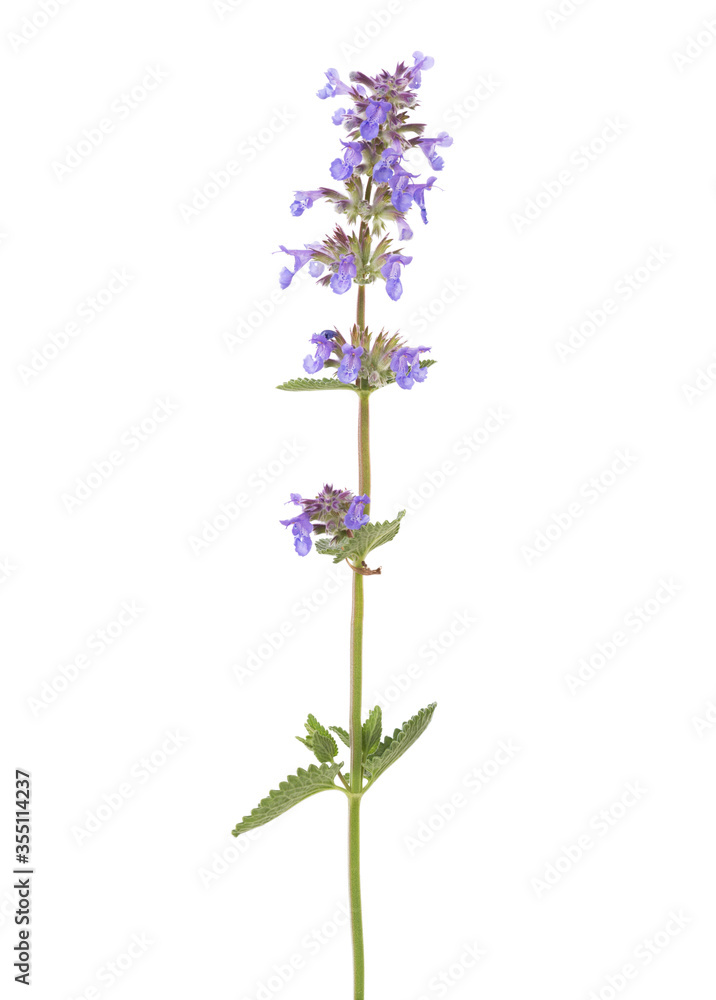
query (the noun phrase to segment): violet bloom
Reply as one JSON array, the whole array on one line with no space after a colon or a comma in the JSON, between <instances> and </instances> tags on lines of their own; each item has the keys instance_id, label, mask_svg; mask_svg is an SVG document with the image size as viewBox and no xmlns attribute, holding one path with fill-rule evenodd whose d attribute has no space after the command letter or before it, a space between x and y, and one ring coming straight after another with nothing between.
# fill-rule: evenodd
<instances>
[{"instance_id":1,"label":"violet bloom","mask_svg":"<svg viewBox=\"0 0 716 1000\"><path fill-rule=\"evenodd\" d=\"M395 209L399 212L404 213L408 211L412 205L413 197L411 191L411 179L418 176L407 171L402 167L396 164L391 177L388 182L392 190L392 194L391 201Z\"/></svg>"},{"instance_id":2,"label":"violet bloom","mask_svg":"<svg viewBox=\"0 0 716 1000\"><path fill-rule=\"evenodd\" d=\"M316 346L315 356L307 355L303 362L304 370L310 374L315 374L323 368L325 363L329 358L334 346L331 339L336 335L333 330L325 330L320 333L313 335L310 342Z\"/></svg>"},{"instance_id":3,"label":"violet bloom","mask_svg":"<svg viewBox=\"0 0 716 1000\"><path fill-rule=\"evenodd\" d=\"M340 125L347 112L345 108L338 108L333 114L331 120L336 125Z\"/></svg>"},{"instance_id":4,"label":"violet bloom","mask_svg":"<svg viewBox=\"0 0 716 1000\"><path fill-rule=\"evenodd\" d=\"M428 70L434 66L434 58L429 56L425 56L419 51L413 52L414 64L412 71L412 84L416 89L421 87L421 70Z\"/></svg>"},{"instance_id":5,"label":"violet bloom","mask_svg":"<svg viewBox=\"0 0 716 1000\"><path fill-rule=\"evenodd\" d=\"M381 183L389 181L394 172L393 168L394 164L402 158L402 152L400 146L395 143L388 147L384 150L379 160L375 163L372 176L377 183Z\"/></svg>"},{"instance_id":6,"label":"violet bloom","mask_svg":"<svg viewBox=\"0 0 716 1000\"><path fill-rule=\"evenodd\" d=\"M400 280L402 266L408 264L412 261L413 257L400 254L389 254L385 263L381 269L381 273L386 281L386 289L389 296L392 300L397 301L401 296L403 291L402 284Z\"/></svg>"},{"instance_id":7,"label":"violet bloom","mask_svg":"<svg viewBox=\"0 0 716 1000\"><path fill-rule=\"evenodd\" d=\"M363 139L368 140L375 138L378 134L380 125L386 120L387 114L393 106L387 101L376 101L372 100L368 102L365 113L366 116L360 127L360 134Z\"/></svg>"},{"instance_id":8,"label":"violet bloom","mask_svg":"<svg viewBox=\"0 0 716 1000\"><path fill-rule=\"evenodd\" d=\"M356 277L357 269L354 260L354 254L345 254L340 257L337 271L333 275L330 281L330 286L335 294L342 294L348 291L352 283L352 279Z\"/></svg>"},{"instance_id":9,"label":"violet bloom","mask_svg":"<svg viewBox=\"0 0 716 1000\"><path fill-rule=\"evenodd\" d=\"M415 382L423 382L427 377L427 368L420 368L420 353L427 351L431 348L422 346L417 348L402 347L391 356L391 369L395 374L397 383L402 389L410 390Z\"/></svg>"},{"instance_id":10,"label":"violet bloom","mask_svg":"<svg viewBox=\"0 0 716 1000\"><path fill-rule=\"evenodd\" d=\"M280 244L280 250L294 258L294 270L290 271L286 266L280 272L279 278L280 288L285 289L290 285L293 278L298 272L311 258L313 253L316 249L320 249L320 245L314 244L312 245L305 245L305 250L289 250Z\"/></svg>"},{"instance_id":11,"label":"violet bloom","mask_svg":"<svg viewBox=\"0 0 716 1000\"><path fill-rule=\"evenodd\" d=\"M294 518L280 521L283 526L292 526L292 533L294 537L294 547L299 556L305 556L310 552L312 545L312 541L310 536L313 529L310 519L306 513L303 511ZM291 501L300 505L300 498L298 494L291 494Z\"/></svg>"},{"instance_id":12,"label":"violet bloom","mask_svg":"<svg viewBox=\"0 0 716 1000\"><path fill-rule=\"evenodd\" d=\"M437 177L431 176L425 184L410 185L409 190L416 204L420 208L420 213L423 223L427 224L427 214L424 199L425 191L431 189Z\"/></svg>"},{"instance_id":13,"label":"violet bloom","mask_svg":"<svg viewBox=\"0 0 716 1000\"><path fill-rule=\"evenodd\" d=\"M437 155L435 151L437 146L444 147L452 146L453 140L445 131L439 133L437 137L433 138L422 138L418 140L418 145L425 155L434 170L440 170L444 167L444 162L441 156Z\"/></svg>"},{"instance_id":14,"label":"violet bloom","mask_svg":"<svg viewBox=\"0 0 716 1000\"><path fill-rule=\"evenodd\" d=\"M412 239L414 234L403 214L397 214L395 219L398 229L398 237L400 241Z\"/></svg>"},{"instance_id":15,"label":"violet bloom","mask_svg":"<svg viewBox=\"0 0 716 1000\"><path fill-rule=\"evenodd\" d=\"M334 179L339 180L345 180L352 175L355 166L359 165L362 161L363 157L363 147L361 143L355 142L343 142L341 139L342 144L345 148L343 159L337 158L331 163L330 172Z\"/></svg>"},{"instance_id":16,"label":"violet bloom","mask_svg":"<svg viewBox=\"0 0 716 1000\"><path fill-rule=\"evenodd\" d=\"M328 82L321 90L317 91L317 95L321 100L340 94L346 94L350 93L350 88L341 81L336 68L330 68L325 72Z\"/></svg>"},{"instance_id":17,"label":"violet bloom","mask_svg":"<svg viewBox=\"0 0 716 1000\"><path fill-rule=\"evenodd\" d=\"M311 208L314 202L323 196L321 190L312 190L308 191L294 191L295 198L290 207L291 214L296 217L302 215L305 210Z\"/></svg>"},{"instance_id":18,"label":"violet bloom","mask_svg":"<svg viewBox=\"0 0 716 1000\"><path fill-rule=\"evenodd\" d=\"M345 384L353 383L357 379L361 365L361 357L364 351L364 347L354 347L348 344L342 345L343 356L338 369L337 374L338 379Z\"/></svg>"},{"instance_id":19,"label":"violet bloom","mask_svg":"<svg viewBox=\"0 0 716 1000\"><path fill-rule=\"evenodd\" d=\"M370 503L370 497L367 495L355 496L352 501L349 509L344 518L344 525L351 530L358 530L369 522L369 515L364 513L364 506Z\"/></svg>"}]
</instances>

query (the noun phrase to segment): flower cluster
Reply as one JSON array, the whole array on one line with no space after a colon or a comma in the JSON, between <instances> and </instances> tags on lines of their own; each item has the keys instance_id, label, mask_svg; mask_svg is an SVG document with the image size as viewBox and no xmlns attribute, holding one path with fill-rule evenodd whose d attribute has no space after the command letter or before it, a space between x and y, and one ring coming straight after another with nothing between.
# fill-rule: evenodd
<instances>
[{"instance_id":1,"label":"flower cluster","mask_svg":"<svg viewBox=\"0 0 716 1000\"><path fill-rule=\"evenodd\" d=\"M410 113L418 107L416 90L420 88L422 71L432 68L433 59L415 51L412 66L400 63L392 74L382 70L374 78L360 72L351 73L350 85L343 82L334 68L326 72L327 83L317 92L320 99L343 95L350 100L350 107L340 107L332 116L333 122L347 129L347 140L341 140L342 154L330 163L331 176L345 185L344 193L328 187L297 191L290 209L292 215L300 216L319 199L326 200L353 225L360 223L358 231L349 233L338 226L332 236L319 243L305 244L305 250L280 249L294 258L294 271L284 268L281 273L281 284L285 289L297 271L308 262L311 275L319 278L326 267L329 273L320 278L320 283L329 285L336 294L344 294L355 283L363 285L384 279L388 295L395 301L402 295L401 269L412 261L387 236L373 249L370 236L383 234L389 222L395 223L399 241L410 240L413 234L407 215L414 204L423 222L427 223L425 196L437 180L435 175L420 183L418 173L410 172L408 159L415 149L423 154L434 172L441 171L445 162L436 150L451 146L453 139L444 131L433 137L424 137L424 125L410 122Z\"/></svg>"},{"instance_id":2,"label":"flower cluster","mask_svg":"<svg viewBox=\"0 0 716 1000\"><path fill-rule=\"evenodd\" d=\"M420 354L429 351L429 347L422 346L415 348L408 347L399 336L381 331L375 338L367 328L362 329L355 325L351 329L349 342L336 330L325 330L313 334L310 340L314 353L304 357L303 368L309 374L315 374L325 368L335 368L338 380L345 384L359 384L363 388L375 389L395 381L402 389L411 389L415 382L423 382L427 376L427 366L421 366Z\"/></svg>"},{"instance_id":3,"label":"flower cluster","mask_svg":"<svg viewBox=\"0 0 716 1000\"><path fill-rule=\"evenodd\" d=\"M364 509L370 502L368 495L355 495L350 491L336 489L327 483L315 498L304 498L297 494L291 494L289 502L301 507L301 512L293 518L279 521L282 525L291 527L296 551L301 556L307 555L312 546L311 533L324 534L337 541L349 537L369 522L369 516Z\"/></svg>"}]
</instances>

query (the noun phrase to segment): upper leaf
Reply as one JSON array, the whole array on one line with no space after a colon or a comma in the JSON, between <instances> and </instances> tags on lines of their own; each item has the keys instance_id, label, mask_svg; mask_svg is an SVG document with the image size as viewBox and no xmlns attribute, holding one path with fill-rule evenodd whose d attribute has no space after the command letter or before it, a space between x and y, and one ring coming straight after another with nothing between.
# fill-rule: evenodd
<instances>
[{"instance_id":1,"label":"upper leaf","mask_svg":"<svg viewBox=\"0 0 716 1000\"><path fill-rule=\"evenodd\" d=\"M313 715L309 714L305 727L309 736L304 738L300 736L296 738L313 751L320 763L329 763L337 756L338 750L336 741L325 728L317 720Z\"/></svg>"},{"instance_id":2,"label":"upper leaf","mask_svg":"<svg viewBox=\"0 0 716 1000\"><path fill-rule=\"evenodd\" d=\"M362 734L363 760L365 761L367 757L376 752L380 743L382 731L382 712L380 706L375 706L362 726Z\"/></svg>"},{"instance_id":3,"label":"upper leaf","mask_svg":"<svg viewBox=\"0 0 716 1000\"><path fill-rule=\"evenodd\" d=\"M307 391L320 390L343 389L358 391L356 386L349 384L345 384L334 378L310 379L312 378L297 378L285 382L277 386L278 389L289 391Z\"/></svg>"},{"instance_id":4,"label":"upper leaf","mask_svg":"<svg viewBox=\"0 0 716 1000\"><path fill-rule=\"evenodd\" d=\"M395 730L393 736L386 736L372 755L366 760L364 768L369 777L369 785L373 783L381 774L404 754L409 747L413 745L429 725L437 703L433 703L417 713L400 728Z\"/></svg>"},{"instance_id":5,"label":"upper leaf","mask_svg":"<svg viewBox=\"0 0 716 1000\"><path fill-rule=\"evenodd\" d=\"M316 550L321 554L326 554L334 556L333 562L337 563L347 558L356 563L360 564L371 551L393 539L398 534L400 523L406 512L402 510L394 520L367 524L361 528L352 536L338 541L334 539L316 539Z\"/></svg>"},{"instance_id":6,"label":"upper leaf","mask_svg":"<svg viewBox=\"0 0 716 1000\"><path fill-rule=\"evenodd\" d=\"M295 775L291 775L284 781L279 784L279 788L271 791L249 815L243 817L232 832L233 836L237 837L248 830L264 825L290 809L303 800L319 792L332 789L341 790L335 783L335 778L342 764L334 763L317 766L313 764L306 770L299 768Z\"/></svg>"}]
</instances>

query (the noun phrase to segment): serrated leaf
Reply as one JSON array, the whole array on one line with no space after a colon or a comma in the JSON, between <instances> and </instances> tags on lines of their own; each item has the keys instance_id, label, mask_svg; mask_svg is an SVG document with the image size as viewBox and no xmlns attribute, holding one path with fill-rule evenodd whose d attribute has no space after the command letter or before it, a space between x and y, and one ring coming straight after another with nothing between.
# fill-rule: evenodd
<instances>
[{"instance_id":1,"label":"serrated leaf","mask_svg":"<svg viewBox=\"0 0 716 1000\"><path fill-rule=\"evenodd\" d=\"M343 743L348 747L350 747L350 740L348 732L344 729L340 727L336 726L331 726L330 729L337 734Z\"/></svg>"},{"instance_id":2,"label":"serrated leaf","mask_svg":"<svg viewBox=\"0 0 716 1000\"><path fill-rule=\"evenodd\" d=\"M325 727L320 724L314 715L309 714L305 726L308 734L306 738L300 736L295 737L312 751L321 763L329 763L337 756L338 750L336 742Z\"/></svg>"},{"instance_id":3,"label":"serrated leaf","mask_svg":"<svg viewBox=\"0 0 716 1000\"><path fill-rule=\"evenodd\" d=\"M318 538L315 544L317 552L334 556L333 562L337 563L347 558L359 565L371 551L393 539L398 534L400 523L406 512L402 510L394 520L374 523L370 523L361 528L352 536L339 541Z\"/></svg>"},{"instance_id":4,"label":"serrated leaf","mask_svg":"<svg viewBox=\"0 0 716 1000\"><path fill-rule=\"evenodd\" d=\"M382 714L380 706L375 706L362 726L362 734L363 760L375 752L380 744L382 732Z\"/></svg>"},{"instance_id":5,"label":"serrated leaf","mask_svg":"<svg viewBox=\"0 0 716 1000\"><path fill-rule=\"evenodd\" d=\"M297 378L285 382L277 386L278 389L286 391L306 391L342 389L358 391L354 385L350 384L345 384L334 378L326 379Z\"/></svg>"},{"instance_id":6,"label":"serrated leaf","mask_svg":"<svg viewBox=\"0 0 716 1000\"><path fill-rule=\"evenodd\" d=\"M286 780L280 783L278 789L271 790L267 796L246 816L237 825L231 833L236 837L248 830L264 825L290 809L305 799L319 792L332 789L341 790L333 781L343 764L335 763L334 764L310 765L307 770L299 768L296 774L288 776Z\"/></svg>"},{"instance_id":7,"label":"serrated leaf","mask_svg":"<svg viewBox=\"0 0 716 1000\"><path fill-rule=\"evenodd\" d=\"M400 758L417 740L429 725L436 707L436 702L421 710L409 720L400 728L395 730L393 736L386 736L375 752L366 760L364 768L369 777L369 785L373 783L383 772Z\"/></svg>"}]
</instances>

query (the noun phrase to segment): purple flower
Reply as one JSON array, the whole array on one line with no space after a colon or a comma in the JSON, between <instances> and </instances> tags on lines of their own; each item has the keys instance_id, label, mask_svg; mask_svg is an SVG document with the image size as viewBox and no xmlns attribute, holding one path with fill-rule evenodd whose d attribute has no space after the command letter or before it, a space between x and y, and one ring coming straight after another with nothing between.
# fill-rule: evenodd
<instances>
[{"instance_id":1,"label":"purple flower","mask_svg":"<svg viewBox=\"0 0 716 1000\"><path fill-rule=\"evenodd\" d=\"M361 364L360 359L364 351L364 347L354 347L348 344L342 345L343 356L337 371L337 376L339 380L345 384L349 384L355 382L360 370Z\"/></svg>"},{"instance_id":2,"label":"purple flower","mask_svg":"<svg viewBox=\"0 0 716 1000\"><path fill-rule=\"evenodd\" d=\"M319 277L322 273L324 269L324 264L320 262L315 260L311 260L308 266L309 272L312 277Z\"/></svg>"},{"instance_id":3,"label":"purple flower","mask_svg":"<svg viewBox=\"0 0 716 1000\"><path fill-rule=\"evenodd\" d=\"M431 348L421 346L417 348L402 347L391 356L391 370L396 374L396 382L401 388L410 390L415 382L423 382L427 376L427 369L420 367L420 353L427 351Z\"/></svg>"},{"instance_id":4,"label":"purple flower","mask_svg":"<svg viewBox=\"0 0 716 1000\"><path fill-rule=\"evenodd\" d=\"M331 340L335 335L334 331L330 330L325 330L318 334L312 334L311 343L317 346L314 357L307 355L303 363L304 370L310 374L314 374L323 368L324 362L328 360L333 349L334 345Z\"/></svg>"},{"instance_id":5,"label":"purple flower","mask_svg":"<svg viewBox=\"0 0 716 1000\"><path fill-rule=\"evenodd\" d=\"M393 175L393 166L402 156L400 145L395 143L384 150L380 158L373 167L373 179L378 183L382 183L390 180Z\"/></svg>"},{"instance_id":6,"label":"purple flower","mask_svg":"<svg viewBox=\"0 0 716 1000\"><path fill-rule=\"evenodd\" d=\"M343 294L351 288L352 279L356 277L357 271L354 259L354 254L345 254L340 257L337 271L330 280L330 286L336 294Z\"/></svg>"},{"instance_id":7,"label":"purple flower","mask_svg":"<svg viewBox=\"0 0 716 1000\"><path fill-rule=\"evenodd\" d=\"M400 254L389 254L385 263L381 269L381 273L386 281L386 289L389 296L392 300L397 301L402 294L403 288L400 280L401 274L401 267L411 262L413 257Z\"/></svg>"},{"instance_id":8,"label":"purple flower","mask_svg":"<svg viewBox=\"0 0 716 1000\"><path fill-rule=\"evenodd\" d=\"M395 219L398 229L398 237L400 241L412 239L414 234L403 214L397 214Z\"/></svg>"},{"instance_id":9,"label":"purple flower","mask_svg":"<svg viewBox=\"0 0 716 1000\"><path fill-rule=\"evenodd\" d=\"M376 101L372 100L368 102L365 113L366 116L360 127L360 134L363 139L368 140L375 138L378 134L380 125L386 120L387 113L391 110L392 106L389 101Z\"/></svg>"},{"instance_id":10,"label":"purple flower","mask_svg":"<svg viewBox=\"0 0 716 1000\"><path fill-rule=\"evenodd\" d=\"M290 284L295 275L311 258L313 253L316 249L320 249L320 245L316 244L311 245L305 245L305 250L290 250L281 245L280 250L294 258L294 269L292 273L286 266L281 270L279 278L280 287L285 290Z\"/></svg>"},{"instance_id":11,"label":"purple flower","mask_svg":"<svg viewBox=\"0 0 716 1000\"><path fill-rule=\"evenodd\" d=\"M410 209L413 199L410 182L412 178L416 177L419 175L410 173L400 166L396 164L392 176L388 182L392 190L392 195L391 200L393 205L398 212L405 213Z\"/></svg>"},{"instance_id":12,"label":"purple flower","mask_svg":"<svg viewBox=\"0 0 716 1000\"><path fill-rule=\"evenodd\" d=\"M324 99L340 94L346 94L350 93L350 88L343 83L340 79L336 68L330 68L325 72L328 82L321 90L317 91L317 95L320 99Z\"/></svg>"},{"instance_id":13,"label":"purple flower","mask_svg":"<svg viewBox=\"0 0 716 1000\"><path fill-rule=\"evenodd\" d=\"M414 65L411 71L412 77L412 85L416 88L420 88L421 84L421 70L428 70L434 66L434 58L429 56L425 56L419 51L413 52Z\"/></svg>"},{"instance_id":14,"label":"purple flower","mask_svg":"<svg viewBox=\"0 0 716 1000\"><path fill-rule=\"evenodd\" d=\"M299 556L306 556L312 548L312 541L310 536L313 529L309 516L303 510L296 517L286 520L281 520L280 523L285 526L291 526L294 539L294 546ZM301 506L301 497L297 494L291 494L291 502Z\"/></svg>"},{"instance_id":15,"label":"purple flower","mask_svg":"<svg viewBox=\"0 0 716 1000\"><path fill-rule=\"evenodd\" d=\"M313 190L309 191L294 191L295 198L290 207L291 214L296 217L302 215L305 210L311 208L314 202L323 196L321 190Z\"/></svg>"},{"instance_id":16,"label":"purple flower","mask_svg":"<svg viewBox=\"0 0 716 1000\"><path fill-rule=\"evenodd\" d=\"M370 521L369 515L364 513L364 506L370 503L370 497L366 495L354 497L344 519L344 523L346 527L352 530L358 530Z\"/></svg>"},{"instance_id":17,"label":"purple flower","mask_svg":"<svg viewBox=\"0 0 716 1000\"><path fill-rule=\"evenodd\" d=\"M332 122L337 125L341 124L346 114L347 114L346 109L340 108L333 113L332 118Z\"/></svg>"},{"instance_id":18,"label":"purple flower","mask_svg":"<svg viewBox=\"0 0 716 1000\"><path fill-rule=\"evenodd\" d=\"M425 184L411 185L409 189L416 204L419 208L423 223L427 224L427 214L425 206L424 197L425 191L431 189L437 177L431 176Z\"/></svg>"},{"instance_id":19,"label":"purple flower","mask_svg":"<svg viewBox=\"0 0 716 1000\"><path fill-rule=\"evenodd\" d=\"M343 160L336 158L332 163L330 169L331 175L337 180L344 180L351 176L355 167L361 163L363 158L363 144L356 142L345 142L341 141L345 149Z\"/></svg>"},{"instance_id":20,"label":"purple flower","mask_svg":"<svg viewBox=\"0 0 716 1000\"><path fill-rule=\"evenodd\" d=\"M452 146L453 140L445 131L439 133L437 137L433 138L422 138L418 140L418 146L420 147L433 168L438 171L443 168L444 162L442 158L435 151L437 146L444 147Z\"/></svg>"}]
</instances>

